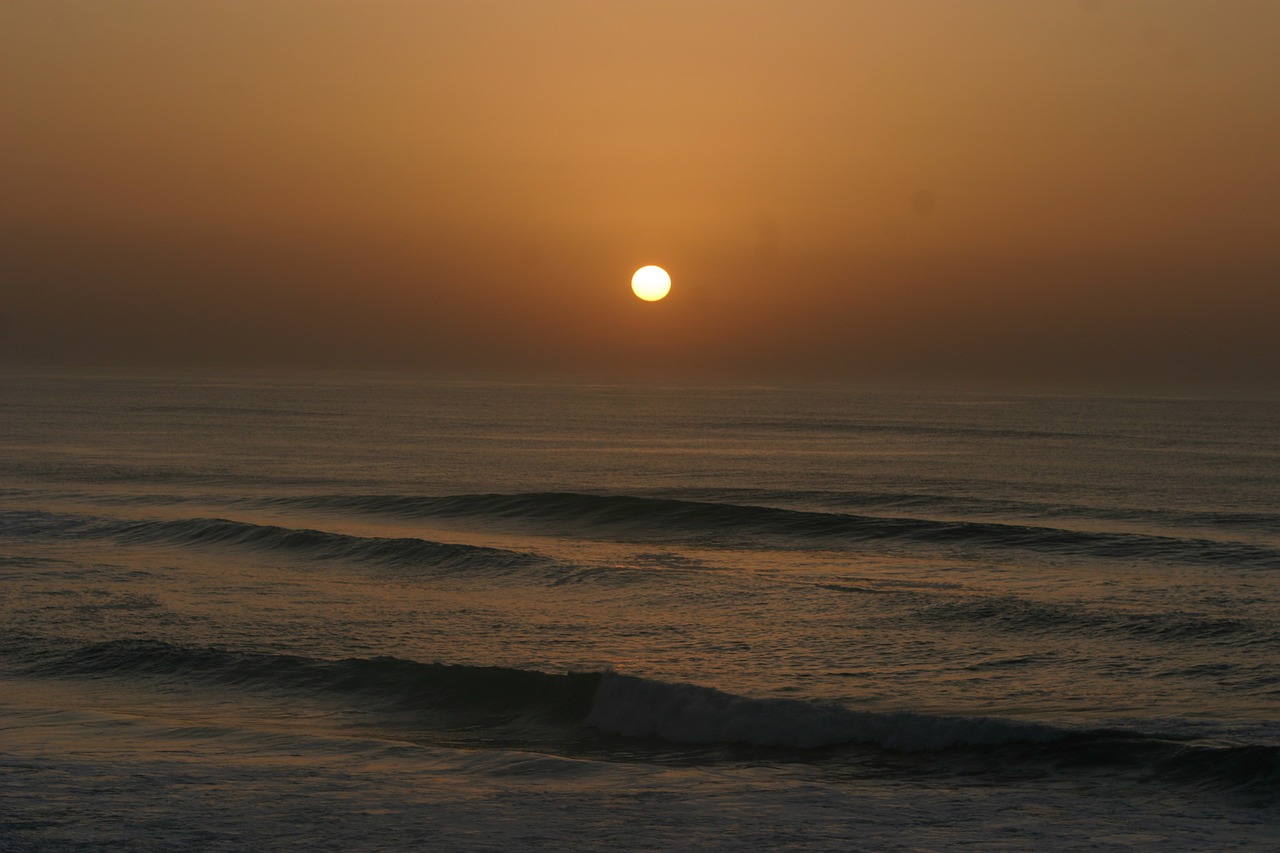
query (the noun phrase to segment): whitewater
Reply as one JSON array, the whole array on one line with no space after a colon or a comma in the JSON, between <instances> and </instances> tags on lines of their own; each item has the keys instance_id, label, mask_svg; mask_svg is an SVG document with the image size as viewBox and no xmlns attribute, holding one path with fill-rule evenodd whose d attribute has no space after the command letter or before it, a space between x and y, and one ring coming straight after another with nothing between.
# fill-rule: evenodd
<instances>
[{"instance_id":1,"label":"whitewater","mask_svg":"<svg viewBox=\"0 0 1280 853\"><path fill-rule=\"evenodd\" d=\"M0 850L745 850L1275 850L1280 834L1280 401L755 387L627 387L442 381L390 374L145 373L122 375L12 370L0 375Z\"/></svg>"}]
</instances>

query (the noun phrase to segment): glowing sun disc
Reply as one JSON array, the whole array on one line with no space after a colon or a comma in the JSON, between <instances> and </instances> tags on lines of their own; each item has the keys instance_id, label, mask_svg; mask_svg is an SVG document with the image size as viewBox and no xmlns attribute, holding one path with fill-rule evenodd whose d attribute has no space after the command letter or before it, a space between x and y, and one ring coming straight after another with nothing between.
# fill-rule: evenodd
<instances>
[{"instance_id":1,"label":"glowing sun disc","mask_svg":"<svg viewBox=\"0 0 1280 853\"><path fill-rule=\"evenodd\" d=\"M657 265L648 265L636 270L631 280L631 287L636 296L643 300L650 301L657 301L662 299L670 292L671 280L667 272Z\"/></svg>"}]
</instances>

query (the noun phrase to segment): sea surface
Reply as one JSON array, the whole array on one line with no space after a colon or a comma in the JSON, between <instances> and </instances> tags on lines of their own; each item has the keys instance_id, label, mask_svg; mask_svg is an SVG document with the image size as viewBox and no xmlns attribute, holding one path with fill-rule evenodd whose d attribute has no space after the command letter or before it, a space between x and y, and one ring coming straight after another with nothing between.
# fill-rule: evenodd
<instances>
[{"instance_id":1,"label":"sea surface","mask_svg":"<svg viewBox=\"0 0 1280 853\"><path fill-rule=\"evenodd\" d=\"M1280 402L854 391L844 389L589 387L443 382L393 375L218 374L105 376L10 371L0 376L0 850L1161 850L1273 850L1280 846Z\"/></svg>"}]
</instances>

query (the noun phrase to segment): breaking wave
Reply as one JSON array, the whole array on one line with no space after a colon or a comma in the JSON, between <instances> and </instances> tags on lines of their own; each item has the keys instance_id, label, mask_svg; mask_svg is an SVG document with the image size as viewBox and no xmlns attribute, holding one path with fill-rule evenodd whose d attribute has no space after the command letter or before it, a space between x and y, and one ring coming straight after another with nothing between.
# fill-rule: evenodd
<instances>
[{"instance_id":1,"label":"breaking wave","mask_svg":"<svg viewBox=\"0 0 1280 853\"><path fill-rule=\"evenodd\" d=\"M1259 744L1212 745L1139 732L1073 729L1016 719L855 710L831 703L793 699L745 697L698 685L665 682L606 671L554 673L499 667L454 665L383 657L328 660L292 655L185 646L151 640L124 640L60 647L29 638L11 638L3 644L6 657L23 661L26 675L46 677L78 676L136 678L278 692L345 696L363 712L411 713L421 727L487 747L497 743L537 751L611 750L626 760L660 759L672 745L734 745L787 751L773 754L776 761L838 761L845 752L952 757L974 756L1001 764L1048 763L1065 768L1103 768L1220 787L1243 788L1270 796L1280 792L1280 746ZM590 731L607 740L589 740Z\"/></svg>"}]
</instances>

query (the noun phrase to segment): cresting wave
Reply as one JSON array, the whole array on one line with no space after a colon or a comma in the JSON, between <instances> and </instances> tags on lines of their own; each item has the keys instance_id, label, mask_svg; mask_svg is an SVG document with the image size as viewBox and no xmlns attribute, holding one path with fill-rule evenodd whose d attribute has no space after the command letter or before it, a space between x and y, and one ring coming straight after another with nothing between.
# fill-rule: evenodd
<instances>
[{"instance_id":1,"label":"cresting wave","mask_svg":"<svg viewBox=\"0 0 1280 853\"><path fill-rule=\"evenodd\" d=\"M619 495L593 495L573 493L530 493L424 497L402 496L320 496L273 499L270 504L389 515L405 518L452 518L486 522L520 522L555 532L598 534L649 539L684 537L711 544L762 537L780 538L796 546L828 547L851 542L894 542L908 544L973 546L997 549L1018 549L1072 556L1163 560L1257 568L1280 568L1280 548L1240 542L1133 533L1083 531L1051 527L984 522L870 516L747 505Z\"/></svg>"},{"instance_id":2,"label":"cresting wave","mask_svg":"<svg viewBox=\"0 0 1280 853\"><path fill-rule=\"evenodd\" d=\"M484 747L499 743L532 751L615 753L628 760L662 759L664 744L727 745L785 749L775 760L838 762L845 749L912 755L977 757L1002 767L1020 763L1050 763L1065 768L1103 768L1220 787L1240 788L1269 797L1280 793L1280 747L1269 745L1214 746L1181 742L1156 735L1104 730L1075 730L1018 720L896 712L857 711L833 704L793 699L748 698L697 685L664 682L610 672L547 673L520 669L423 663L391 657L322 660L298 656L183 646L148 640L113 641L79 646L30 638L8 638L0 649L29 676L52 677L81 676L135 678L305 694L345 695L364 712L409 713L429 731ZM622 741L583 739L592 730Z\"/></svg>"},{"instance_id":3,"label":"cresting wave","mask_svg":"<svg viewBox=\"0 0 1280 853\"><path fill-rule=\"evenodd\" d=\"M651 738L682 744L742 743L755 746L812 749L849 744L866 744L901 752L936 751L961 746L1051 742L1068 736L1068 731L1047 726L997 719L854 711L835 705L788 699L753 699L695 685L663 682L609 672L551 673L507 668L424 663L391 657L327 660L291 655L184 646L155 640L120 640L82 645L47 644L35 638L15 638L5 643L5 656L23 661L26 674L59 677L71 675L138 677L243 686L257 689L358 694L370 705L400 710L409 707L429 716L448 712L461 713L467 726L534 720L586 727L629 738Z\"/></svg>"}]
</instances>

